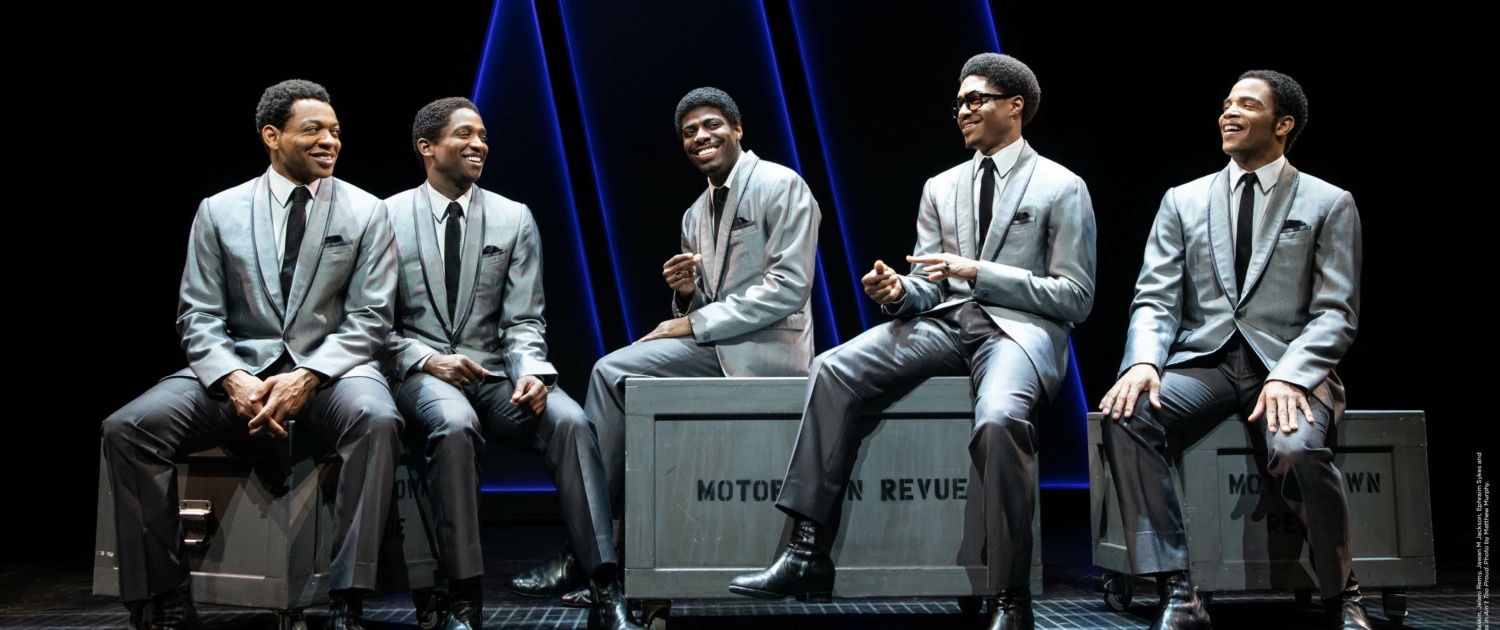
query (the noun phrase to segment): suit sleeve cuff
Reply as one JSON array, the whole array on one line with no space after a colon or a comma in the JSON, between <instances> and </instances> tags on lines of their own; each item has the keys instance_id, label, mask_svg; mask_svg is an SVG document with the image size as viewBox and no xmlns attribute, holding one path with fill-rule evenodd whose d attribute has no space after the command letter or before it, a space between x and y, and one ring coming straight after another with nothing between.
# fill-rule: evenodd
<instances>
[{"instance_id":1,"label":"suit sleeve cuff","mask_svg":"<svg viewBox=\"0 0 1500 630\"><path fill-rule=\"evenodd\" d=\"M686 315L691 331L691 337L701 343L712 343L717 341L705 314L701 308Z\"/></svg>"}]
</instances>

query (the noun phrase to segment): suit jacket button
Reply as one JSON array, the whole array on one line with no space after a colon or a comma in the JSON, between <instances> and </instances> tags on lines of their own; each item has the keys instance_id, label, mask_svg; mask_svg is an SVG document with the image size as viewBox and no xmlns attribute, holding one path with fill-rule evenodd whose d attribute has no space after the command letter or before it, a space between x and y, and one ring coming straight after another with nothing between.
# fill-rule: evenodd
<instances>
[{"instance_id":1,"label":"suit jacket button","mask_svg":"<svg viewBox=\"0 0 1500 630\"><path fill-rule=\"evenodd\" d=\"M710 341L711 339L711 334L706 332L703 336L703 340L706 341Z\"/></svg>"},{"instance_id":2,"label":"suit jacket button","mask_svg":"<svg viewBox=\"0 0 1500 630\"><path fill-rule=\"evenodd\" d=\"M980 293L980 297L987 298L988 298L988 291L983 289Z\"/></svg>"}]
</instances>

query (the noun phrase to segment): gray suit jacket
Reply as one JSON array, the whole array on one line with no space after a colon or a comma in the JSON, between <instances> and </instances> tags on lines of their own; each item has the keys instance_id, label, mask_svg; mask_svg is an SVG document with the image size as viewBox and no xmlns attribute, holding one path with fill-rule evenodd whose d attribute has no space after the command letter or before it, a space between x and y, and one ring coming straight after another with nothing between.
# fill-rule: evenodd
<instances>
[{"instance_id":1,"label":"gray suit jacket","mask_svg":"<svg viewBox=\"0 0 1500 630\"><path fill-rule=\"evenodd\" d=\"M1231 225L1229 168L1169 190L1164 196L1147 244L1132 309L1127 345L1121 372L1138 363L1148 363L1161 369L1218 351L1238 330L1269 369L1269 378L1297 384L1339 412L1343 407L1343 388L1333 371L1353 340L1357 329L1362 226L1351 194L1320 179L1298 172L1288 161L1283 168L1256 233L1246 278L1248 290L1242 298L1234 277L1234 240Z\"/></svg>"},{"instance_id":2,"label":"gray suit jacket","mask_svg":"<svg viewBox=\"0 0 1500 630\"><path fill-rule=\"evenodd\" d=\"M526 206L475 186L468 212L456 317L448 315L444 260L437 245L439 239L425 185L387 198L399 261L396 326L382 355L392 377L402 379L425 357L435 352L466 355L495 375L514 379L529 374L551 384L557 373L547 359L545 332L541 245L531 213Z\"/></svg>"},{"instance_id":3,"label":"gray suit jacket","mask_svg":"<svg viewBox=\"0 0 1500 630\"><path fill-rule=\"evenodd\" d=\"M914 265L909 275L900 278L906 292L903 301L887 311L898 316L911 316L946 309L971 300L979 304L1002 331L1018 343L1033 363L1049 396L1054 395L1067 372L1070 330L1087 317L1092 307L1096 253L1094 217L1089 192L1081 178L1059 164L1037 154L1028 144L1022 150L1001 197L995 203L991 224L982 249L974 214L974 160L970 160L927 180L922 196L915 255L945 252L980 261L980 271L975 283L952 278L940 284L929 281L922 265Z\"/></svg>"},{"instance_id":4,"label":"gray suit jacket","mask_svg":"<svg viewBox=\"0 0 1500 630\"><path fill-rule=\"evenodd\" d=\"M703 255L693 297L686 311L679 311L674 298L674 313L689 316L696 341L714 345L725 376L736 377L806 376L813 354L813 322L808 307L816 261L816 247L821 212L807 185L793 170L758 158L747 150L740 159L715 239L712 220L711 192L707 189L685 213L682 225L682 251Z\"/></svg>"},{"instance_id":5,"label":"gray suit jacket","mask_svg":"<svg viewBox=\"0 0 1500 630\"><path fill-rule=\"evenodd\" d=\"M194 376L207 388L238 368L257 375L287 353L295 364L332 379L357 374L379 379L380 375L373 358L384 341L392 322L394 257L392 238L384 204L377 198L334 177L322 181L310 207L290 294L284 308L271 206L268 173L201 201L192 228L188 256L181 284L177 325L189 367L172 376Z\"/></svg>"}]
</instances>

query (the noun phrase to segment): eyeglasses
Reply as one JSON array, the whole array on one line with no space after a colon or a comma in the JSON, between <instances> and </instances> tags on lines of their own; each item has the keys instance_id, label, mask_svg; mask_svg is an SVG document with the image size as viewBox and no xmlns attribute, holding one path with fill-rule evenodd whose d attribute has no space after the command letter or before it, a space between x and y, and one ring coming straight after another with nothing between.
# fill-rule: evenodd
<instances>
[{"instance_id":1,"label":"eyeglasses","mask_svg":"<svg viewBox=\"0 0 1500 630\"><path fill-rule=\"evenodd\" d=\"M1012 94L984 93L984 92L973 91L961 97L953 99L950 103L954 119L958 117L960 108L963 104L967 103L970 111L975 111L982 107L986 100L994 100L1010 98L1017 96Z\"/></svg>"}]
</instances>

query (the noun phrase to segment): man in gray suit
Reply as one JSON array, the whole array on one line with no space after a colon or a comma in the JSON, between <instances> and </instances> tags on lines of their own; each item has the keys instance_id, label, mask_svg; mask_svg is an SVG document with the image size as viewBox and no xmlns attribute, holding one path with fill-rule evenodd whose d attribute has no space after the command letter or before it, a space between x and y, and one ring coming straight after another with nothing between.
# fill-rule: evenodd
<instances>
[{"instance_id":1,"label":"man in gray suit","mask_svg":"<svg viewBox=\"0 0 1500 630\"><path fill-rule=\"evenodd\" d=\"M1029 587L1035 434L1030 415L1039 401L1055 393L1066 372L1069 332L1091 309L1094 285L1095 229L1090 197L1083 181L1065 168L1037 154L1021 137L1022 128L1037 113L1040 91L1031 69L1013 57L985 52L970 59L961 70L953 111L971 158L928 180L922 193L911 273L901 277L879 260L863 279L864 290L895 318L814 359L800 432L776 506L796 520L790 544L767 570L734 578L730 591L754 597L827 596L834 585L834 567L822 537L841 500L857 445L857 422L867 401L914 386L929 376L970 374L975 396L975 422L968 451L982 477L989 587L996 597L991 628L1032 627Z\"/></svg>"},{"instance_id":2,"label":"man in gray suit","mask_svg":"<svg viewBox=\"0 0 1500 630\"><path fill-rule=\"evenodd\" d=\"M601 358L594 367L584 409L597 430L610 490L610 500L617 518L624 502L625 380L632 377L772 377L805 375L812 355L814 326L808 308L815 263L820 210L806 183L794 171L741 150L743 131L738 105L723 91L709 87L692 90L679 101L675 115L676 129L688 158L707 178L707 187L682 217L682 252L665 261L662 274L673 293L673 318L663 322L637 342ZM526 592L540 594L563 591L571 581L564 557L518 578Z\"/></svg>"},{"instance_id":3,"label":"man in gray suit","mask_svg":"<svg viewBox=\"0 0 1500 630\"><path fill-rule=\"evenodd\" d=\"M434 100L417 113L412 131L413 147L427 172L426 184L387 198L399 258L397 320L384 354L402 415L423 429L439 554L450 592L417 592L416 600L425 625L436 624L445 614L448 628L479 629L483 623L481 581L484 569L479 520L479 471L488 436L542 452L557 489L569 538L583 573L591 577L596 605L589 627L633 627L621 592L611 531L607 486L595 435L579 405L554 384L558 374L547 359L540 241L529 207L475 186L488 154L486 129L474 103L463 97Z\"/></svg>"},{"instance_id":4,"label":"man in gray suit","mask_svg":"<svg viewBox=\"0 0 1500 630\"><path fill-rule=\"evenodd\" d=\"M1333 464L1334 428L1344 409L1344 389L1334 370L1356 333L1361 256L1360 221L1351 194L1292 167L1284 155L1307 124L1307 101L1298 83L1282 73L1264 70L1243 73L1224 101L1219 126L1223 151L1232 158L1225 169L1169 190L1163 198L1143 257L1119 381L1105 394L1099 408L1113 420L1102 427L1134 573L1156 577L1162 602L1152 628L1208 628L1211 623L1190 582L1186 535L1177 496L1168 475L1167 438L1170 432L1219 421L1236 412L1251 424L1264 419L1265 431L1252 431L1252 442L1264 457L1272 483L1305 526L1331 628L1369 628L1351 566L1347 504L1341 476Z\"/></svg>"},{"instance_id":5,"label":"man in gray suit","mask_svg":"<svg viewBox=\"0 0 1500 630\"><path fill-rule=\"evenodd\" d=\"M333 615L329 628L359 628L363 595L375 588L377 557L389 506L402 422L373 357L384 342L392 317L395 258L385 206L378 198L331 176L341 146L339 124L325 89L311 81L291 80L266 88L257 108L255 125L272 164L263 175L201 201L194 221L181 286L177 326L189 366L167 377L104 421L101 432L114 496L121 594L135 627L173 628L197 626L179 521L175 461L243 435L285 437L289 420L336 449L339 460L330 583Z\"/></svg>"}]
</instances>

